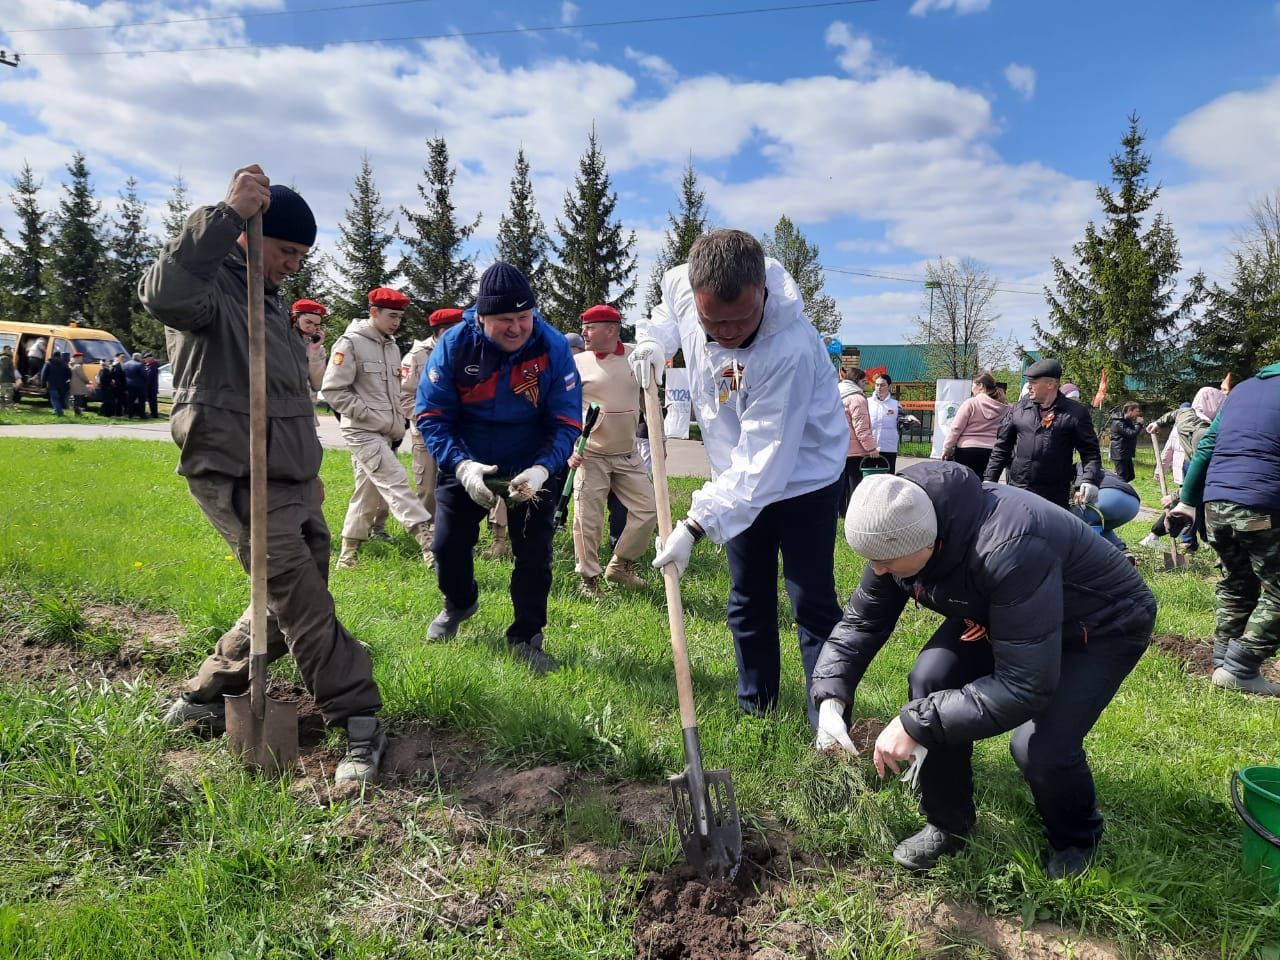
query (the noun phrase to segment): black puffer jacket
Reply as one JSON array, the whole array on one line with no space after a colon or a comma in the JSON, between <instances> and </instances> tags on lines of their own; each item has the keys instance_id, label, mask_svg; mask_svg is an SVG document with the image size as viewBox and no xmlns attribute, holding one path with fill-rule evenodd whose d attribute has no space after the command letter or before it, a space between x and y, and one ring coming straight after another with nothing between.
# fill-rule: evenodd
<instances>
[{"instance_id":1,"label":"black puffer jacket","mask_svg":"<svg viewBox=\"0 0 1280 960\"><path fill-rule=\"evenodd\" d=\"M1077 518L1027 491L979 481L969 469L951 462L927 461L902 470L901 476L922 486L938 515L938 549L918 576L901 581L889 575L876 576L870 563L820 655L810 687L815 704L832 697L849 704L870 662L889 638L908 599L948 617L966 618L987 628L995 670L958 690L941 691L906 704L899 715L909 735L925 746L973 741L1011 730L1042 711L1057 688L1062 650L1096 644L1121 643L1143 648L1149 639L1156 612L1155 598L1129 560Z\"/></svg>"},{"instance_id":2,"label":"black puffer jacket","mask_svg":"<svg viewBox=\"0 0 1280 960\"><path fill-rule=\"evenodd\" d=\"M1089 408L1059 393L1048 411L1043 411L1029 397L1016 404L1001 423L984 478L989 481L998 481L1003 470L1008 469L1007 482L1013 486L1032 490L1049 499L1065 504L1075 472L1073 460L1075 451L1079 451L1086 481L1100 485L1102 465L1098 440L1090 419ZM1051 411L1053 415L1052 425L1045 427L1043 421Z\"/></svg>"},{"instance_id":3,"label":"black puffer jacket","mask_svg":"<svg viewBox=\"0 0 1280 960\"><path fill-rule=\"evenodd\" d=\"M1109 457L1113 462L1134 459L1136 451L1137 439L1143 428L1138 421L1129 419L1119 412L1114 412L1111 417L1110 428L1111 440L1109 450Z\"/></svg>"}]
</instances>

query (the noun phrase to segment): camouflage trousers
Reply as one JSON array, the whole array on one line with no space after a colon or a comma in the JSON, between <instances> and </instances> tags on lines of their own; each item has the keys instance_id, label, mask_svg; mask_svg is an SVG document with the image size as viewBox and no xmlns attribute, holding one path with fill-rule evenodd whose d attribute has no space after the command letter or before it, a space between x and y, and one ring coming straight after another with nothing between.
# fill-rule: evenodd
<instances>
[{"instance_id":1,"label":"camouflage trousers","mask_svg":"<svg viewBox=\"0 0 1280 960\"><path fill-rule=\"evenodd\" d=\"M1219 644L1236 642L1260 661L1274 655L1280 647L1280 517L1228 501L1213 501L1204 505L1208 539L1221 560L1224 575L1217 585L1216 638Z\"/></svg>"}]
</instances>

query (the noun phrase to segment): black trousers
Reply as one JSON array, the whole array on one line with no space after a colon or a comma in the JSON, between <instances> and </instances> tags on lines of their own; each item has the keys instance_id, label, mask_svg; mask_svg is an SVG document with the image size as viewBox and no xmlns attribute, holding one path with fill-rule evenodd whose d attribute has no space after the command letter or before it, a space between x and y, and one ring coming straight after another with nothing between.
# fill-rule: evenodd
<instances>
[{"instance_id":1,"label":"black trousers","mask_svg":"<svg viewBox=\"0 0 1280 960\"><path fill-rule=\"evenodd\" d=\"M610 548L614 549L626 525L628 517L627 508L611 489L608 494L607 502Z\"/></svg>"},{"instance_id":2,"label":"black trousers","mask_svg":"<svg viewBox=\"0 0 1280 960\"><path fill-rule=\"evenodd\" d=\"M982 479L984 475L993 449L982 447L957 447L954 451L954 461L972 470Z\"/></svg>"},{"instance_id":3,"label":"black trousers","mask_svg":"<svg viewBox=\"0 0 1280 960\"><path fill-rule=\"evenodd\" d=\"M1132 481L1135 476L1134 463L1133 459L1113 460L1114 471L1119 478L1127 483Z\"/></svg>"},{"instance_id":4,"label":"black trousers","mask_svg":"<svg viewBox=\"0 0 1280 960\"><path fill-rule=\"evenodd\" d=\"M1050 702L1037 716L1015 728L1009 750L1030 787L1050 845L1057 851L1070 846L1094 846L1103 834L1103 820L1097 808L1094 784L1082 741L1141 656L1149 641L1155 614L1153 605L1148 616L1115 628L1105 637L1090 636L1088 643L1064 644L1059 684ZM953 833L968 834L977 819L973 799L972 742L931 746L919 772L920 810L929 823ZM985 639L966 643L960 637L967 627L961 618L946 619L920 653L909 676L910 698L919 699L941 691L956 691L977 678L992 674L994 665L990 643Z\"/></svg>"},{"instance_id":5,"label":"black trousers","mask_svg":"<svg viewBox=\"0 0 1280 960\"><path fill-rule=\"evenodd\" d=\"M739 678L738 701L744 711L755 714L774 709L779 695L781 654L778 618L778 558L781 553L784 582L798 629L810 723L816 727L817 714L807 694L812 672L822 647L841 614L834 585L834 552L836 532L836 508L840 495L841 483L836 481L820 490L765 506L749 528L726 543L726 551L732 583L726 618L734 640Z\"/></svg>"},{"instance_id":6,"label":"black trousers","mask_svg":"<svg viewBox=\"0 0 1280 960\"><path fill-rule=\"evenodd\" d=\"M547 621L547 602L552 580L552 548L556 494L563 487L565 476L560 472L549 477L538 497L530 501L507 504L508 528L514 562L510 583L514 618L505 635L510 643L526 642L541 632ZM433 550L436 560L438 585L448 609L466 609L478 600L478 585L474 577L473 551L479 536L480 525L489 511L473 502L454 474L441 472L437 482Z\"/></svg>"}]
</instances>

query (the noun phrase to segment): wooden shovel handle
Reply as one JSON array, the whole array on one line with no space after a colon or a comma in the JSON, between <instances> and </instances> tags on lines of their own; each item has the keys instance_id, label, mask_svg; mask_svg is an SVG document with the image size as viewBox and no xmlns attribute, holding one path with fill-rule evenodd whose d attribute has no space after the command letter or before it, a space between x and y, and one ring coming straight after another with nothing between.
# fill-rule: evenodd
<instances>
[{"instance_id":1,"label":"wooden shovel handle","mask_svg":"<svg viewBox=\"0 0 1280 960\"><path fill-rule=\"evenodd\" d=\"M258 214L248 220L247 235L248 318L250 437L250 573L251 583L250 654L255 657L267 654L267 403L266 348L262 216Z\"/></svg>"},{"instance_id":2,"label":"wooden shovel handle","mask_svg":"<svg viewBox=\"0 0 1280 960\"><path fill-rule=\"evenodd\" d=\"M679 584L679 575L672 564L662 568L665 589L681 723L685 730L696 728L696 718L689 660L684 627L683 610ZM663 543L669 538L673 528L666 468L664 419L655 383L652 379L645 393L645 411L649 430L658 526Z\"/></svg>"},{"instance_id":3,"label":"wooden shovel handle","mask_svg":"<svg viewBox=\"0 0 1280 960\"><path fill-rule=\"evenodd\" d=\"M1158 474L1162 496L1168 496L1168 489L1165 474L1164 466L1162 461L1161 452L1158 440L1156 434L1149 434L1155 455L1156 467Z\"/></svg>"}]
</instances>

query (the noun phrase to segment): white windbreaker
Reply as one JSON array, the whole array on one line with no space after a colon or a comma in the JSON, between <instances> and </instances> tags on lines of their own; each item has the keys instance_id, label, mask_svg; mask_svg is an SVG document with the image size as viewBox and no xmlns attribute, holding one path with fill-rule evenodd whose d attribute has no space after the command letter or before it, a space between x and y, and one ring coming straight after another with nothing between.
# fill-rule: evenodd
<instances>
[{"instance_id":1,"label":"white windbreaker","mask_svg":"<svg viewBox=\"0 0 1280 960\"><path fill-rule=\"evenodd\" d=\"M712 479L694 494L688 514L714 543L723 544L749 527L766 505L816 491L836 481L843 471L849 431L839 398L836 373L818 333L804 313L801 295L793 279L777 261L766 259L766 286L768 293L762 324L750 346L729 350L709 340L698 318L685 264L669 270L662 279L662 300L638 326L637 339L652 339L661 344L668 359L681 347L689 373L692 402L712 471Z\"/></svg>"}]
</instances>

